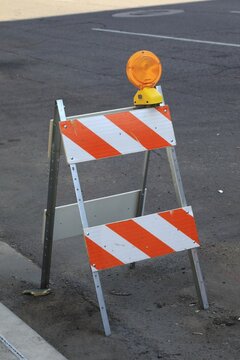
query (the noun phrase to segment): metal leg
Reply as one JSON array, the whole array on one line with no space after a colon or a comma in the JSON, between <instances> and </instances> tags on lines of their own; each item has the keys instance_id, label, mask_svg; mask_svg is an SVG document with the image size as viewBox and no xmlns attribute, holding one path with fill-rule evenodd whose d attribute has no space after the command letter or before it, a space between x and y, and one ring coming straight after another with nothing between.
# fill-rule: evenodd
<instances>
[{"instance_id":1,"label":"metal leg","mask_svg":"<svg viewBox=\"0 0 240 360\"><path fill-rule=\"evenodd\" d=\"M42 263L41 284L41 288L44 289L49 286L50 270L51 266L52 248L53 239L54 221L56 201L57 191L57 187L59 167L60 154L61 140L58 124L60 119L59 114L58 108L58 104L56 101L55 108L53 126L51 147L50 162L50 167L48 189L47 207L44 234L44 239L43 254Z\"/></svg>"},{"instance_id":2,"label":"metal leg","mask_svg":"<svg viewBox=\"0 0 240 360\"><path fill-rule=\"evenodd\" d=\"M104 299L102 289L98 272L96 271L97 272L92 272L97 296L98 301L100 309L101 316L105 334L107 336L111 335L111 332L108 317L107 313Z\"/></svg>"},{"instance_id":3,"label":"metal leg","mask_svg":"<svg viewBox=\"0 0 240 360\"><path fill-rule=\"evenodd\" d=\"M198 258L197 249L192 249L187 251L188 252L192 269L194 280L195 285L199 301L200 307L206 310L209 306L205 286ZM176 155L175 148L171 147L167 147L167 154L173 180L175 190L178 201L181 206L187 206L186 198L184 192L180 172Z\"/></svg>"},{"instance_id":4,"label":"metal leg","mask_svg":"<svg viewBox=\"0 0 240 360\"><path fill-rule=\"evenodd\" d=\"M81 187L76 164L74 164L70 165L70 167L71 172L75 191L76 196L82 224L83 228L83 229L88 227L88 222L84 205ZM106 336L109 336L111 333L108 317L104 300L101 284L98 272L96 271L92 272L98 301L103 324L104 330Z\"/></svg>"},{"instance_id":5,"label":"metal leg","mask_svg":"<svg viewBox=\"0 0 240 360\"><path fill-rule=\"evenodd\" d=\"M203 309L208 309L209 307L208 300L205 287L204 281L201 270L198 256L196 247L195 249L188 250L188 253L192 269L193 269L193 275L195 284L200 306Z\"/></svg>"},{"instance_id":6,"label":"metal leg","mask_svg":"<svg viewBox=\"0 0 240 360\"><path fill-rule=\"evenodd\" d=\"M143 214L145 202L146 192L147 178L149 165L150 155L150 151L146 151L144 160L143 171L143 179L141 188L141 192L139 198L138 206L137 211L137 216L142 216Z\"/></svg>"},{"instance_id":7,"label":"metal leg","mask_svg":"<svg viewBox=\"0 0 240 360\"><path fill-rule=\"evenodd\" d=\"M147 182L147 178L149 165L150 155L150 151L146 151L145 154L143 169L143 178L142 182L141 191L139 195L138 207L137 208L136 216L142 216L144 212L144 209L146 197L146 193L147 189L146 188ZM135 262L131 263L130 264L130 269L134 269L135 267Z\"/></svg>"}]
</instances>

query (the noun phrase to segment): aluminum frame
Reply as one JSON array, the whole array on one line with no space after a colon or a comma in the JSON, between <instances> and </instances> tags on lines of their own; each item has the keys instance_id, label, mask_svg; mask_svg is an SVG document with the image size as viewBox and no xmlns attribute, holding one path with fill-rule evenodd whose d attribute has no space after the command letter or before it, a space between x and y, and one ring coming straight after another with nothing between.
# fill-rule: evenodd
<instances>
[{"instance_id":1,"label":"aluminum frame","mask_svg":"<svg viewBox=\"0 0 240 360\"><path fill-rule=\"evenodd\" d=\"M203 277L198 257L197 249L189 249L188 253L191 265L194 281L200 307L203 309L208 309L209 305L207 296ZM179 205L183 206L187 206L187 203L184 191L182 182L176 154L175 148L168 147L166 150L169 163L175 191Z\"/></svg>"},{"instance_id":2,"label":"aluminum frame","mask_svg":"<svg viewBox=\"0 0 240 360\"><path fill-rule=\"evenodd\" d=\"M81 187L80 182L78 175L77 168L76 164L71 164L70 167L76 196L79 209L79 211L82 223L83 229L88 227L88 222L84 204ZM91 269L95 287L98 301L103 324L104 330L106 336L109 336L111 333L109 322L102 290L100 279L98 272L93 272L92 269Z\"/></svg>"},{"instance_id":3,"label":"aluminum frame","mask_svg":"<svg viewBox=\"0 0 240 360\"><path fill-rule=\"evenodd\" d=\"M198 249L189 249L188 252L190 262L193 275L194 282L199 303L200 307L203 309L208 309L209 305L206 290L204 281L198 257ZM182 181L175 148L173 147L167 147L166 150L168 160L170 167L171 174L176 195L178 203L181 207L187 206L187 201L186 199ZM163 104L165 104L161 86L160 85L156 87L162 95L163 100Z\"/></svg>"},{"instance_id":4,"label":"aluminum frame","mask_svg":"<svg viewBox=\"0 0 240 360\"><path fill-rule=\"evenodd\" d=\"M52 123L51 132L49 139L50 161L50 166L46 215L45 220L43 242L44 240L43 251L41 283L41 288L45 290L49 285L53 238L55 212L56 206L57 187L58 179L59 165L61 150L61 139L58 122L76 118L76 116L66 117L63 101L58 99L55 103L54 119ZM200 305L203 309L207 309L209 306L204 282L197 253L197 249L188 250L195 285ZM186 198L184 192L180 172L174 147L168 147L166 150L174 186L178 202L182 207L187 206ZM88 227L88 221L82 194L81 187L76 164L69 164L70 168L76 196L81 221L83 229ZM109 336L111 333L108 316L106 308L100 280L98 272L91 269L103 324L105 335ZM147 185L147 180L149 165L151 151L146 151L144 159L143 170L142 183L138 201L136 216L143 216L146 197ZM77 117L86 117L92 115L101 115L118 112L129 111L137 108L129 106L128 108L116 109L107 111L103 111L91 114L85 114ZM135 268L135 263L131 263L131 267ZM157 90L162 93L160 85Z\"/></svg>"}]
</instances>

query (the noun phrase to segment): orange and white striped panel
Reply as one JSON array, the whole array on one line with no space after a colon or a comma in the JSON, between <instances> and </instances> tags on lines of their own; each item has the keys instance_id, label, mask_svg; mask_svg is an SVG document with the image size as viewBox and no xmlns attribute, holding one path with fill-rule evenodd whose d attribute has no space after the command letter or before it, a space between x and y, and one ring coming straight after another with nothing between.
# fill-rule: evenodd
<instances>
[{"instance_id":1,"label":"orange and white striped panel","mask_svg":"<svg viewBox=\"0 0 240 360\"><path fill-rule=\"evenodd\" d=\"M198 247L199 241L196 226L191 207L187 206L182 208L153 214L112 223L88 228L84 229L84 235L88 252L89 260L93 271L101 270L138 261L165 255L170 253Z\"/></svg>"},{"instance_id":2,"label":"orange and white striped panel","mask_svg":"<svg viewBox=\"0 0 240 360\"><path fill-rule=\"evenodd\" d=\"M67 160L69 164L116 156L161 148L176 145L173 127L168 106L163 106L159 107L139 109L127 112L120 112L111 114L99 115L92 115L88 117L79 118L60 122L60 128Z\"/></svg>"}]
</instances>

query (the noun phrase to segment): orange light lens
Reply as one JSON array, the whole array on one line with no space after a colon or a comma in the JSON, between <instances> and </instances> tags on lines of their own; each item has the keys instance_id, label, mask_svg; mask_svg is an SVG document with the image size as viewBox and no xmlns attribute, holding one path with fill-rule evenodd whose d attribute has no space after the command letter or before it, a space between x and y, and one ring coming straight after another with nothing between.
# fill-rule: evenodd
<instances>
[{"instance_id":1,"label":"orange light lens","mask_svg":"<svg viewBox=\"0 0 240 360\"><path fill-rule=\"evenodd\" d=\"M147 87L154 87L160 79L162 72L162 67L159 59L154 53L145 50L141 50L133 54L129 59L126 66L126 70L127 76L130 82L135 86L140 89Z\"/></svg>"}]
</instances>

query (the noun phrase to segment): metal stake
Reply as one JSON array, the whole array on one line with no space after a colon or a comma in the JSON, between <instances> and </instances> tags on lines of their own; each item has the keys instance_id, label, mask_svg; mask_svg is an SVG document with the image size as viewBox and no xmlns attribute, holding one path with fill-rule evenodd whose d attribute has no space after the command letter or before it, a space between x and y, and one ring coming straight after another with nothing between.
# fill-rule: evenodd
<instances>
[{"instance_id":1,"label":"metal stake","mask_svg":"<svg viewBox=\"0 0 240 360\"><path fill-rule=\"evenodd\" d=\"M200 306L203 309L207 309L209 306L205 286L201 270L197 252L197 249L189 249L188 252L192 269L194 280L195 285ZM168 159L170 166L173 182L178 202L182 207L187 206L186 198L184 192L180 172L176 155L175 148L173 147L166 148Z\"/></svg>"},{"instance_id":2,"label":"metal stake","mask_svg":"<svg viewBox=\"0 0 240 360\"><path fill-rule=\"evenodd\" d=\"M141 191L139 195L137 210L136 215L138 217L143 215L144 211L146 196L147 189L146 187L147 183L148 167L149 169L150 153L151 152L150 150L145 152L144 162L143 167L143 178L142 182ZM135 269L135 262L132 263L131 262L129 268L131 269Z\"/></svg>"},{"instance_id":3,"label":"metal stake","mask_svg":"<svg viewBox=\"0 0 240 360\"><path fill-rule=\"evenodd\" d=\"M137 211L137 216L142 216L144 211L145 200L146 196L146 192L147 178L149 165L150 157L150 151L146 151L145 154L143 169L143 179L142 183L141 192L139 196L139 199Z\"/></svg>"},{"instance_id":4,"label":"metal stake","mask_svg":"<svg viewBox=\"0 0 240 360\"><path fill-rule=\"evenodd\" d=\"M55 208L56 204L57 188L60 156L61 140L58 124L60 120L59 105L61 107L60 100L56 100L55 106L53 126L51 147L49 179L48 188L47 206L45 227L44 232L44 239L43 254L42 263L41 284L41 288L45 290L49 285L52 252L53 235L54 227Z\"/></svg>"}]
</instances>

